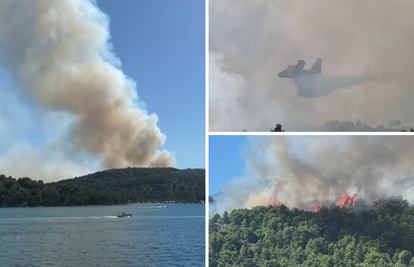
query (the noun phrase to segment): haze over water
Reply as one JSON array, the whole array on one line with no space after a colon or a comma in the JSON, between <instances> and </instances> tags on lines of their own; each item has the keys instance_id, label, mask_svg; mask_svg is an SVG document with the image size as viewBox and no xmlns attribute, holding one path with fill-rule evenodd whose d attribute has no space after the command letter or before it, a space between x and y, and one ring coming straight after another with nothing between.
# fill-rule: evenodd
<instances>
[{"instance_id":1,"label":"haze over water","mask_svg":"<svg viewBox=\"0 0 414 267\"><path fill-rule=\"evenodd\" d=\"M167 204L165 209L155 205L145 204L135 204L124 206L115 206L32 208L8 208L0 209L0 266L205 266L205 205L193 205ZM119 211L134 213L131 218L116 218Z\"/></svg>"}]
</instances>

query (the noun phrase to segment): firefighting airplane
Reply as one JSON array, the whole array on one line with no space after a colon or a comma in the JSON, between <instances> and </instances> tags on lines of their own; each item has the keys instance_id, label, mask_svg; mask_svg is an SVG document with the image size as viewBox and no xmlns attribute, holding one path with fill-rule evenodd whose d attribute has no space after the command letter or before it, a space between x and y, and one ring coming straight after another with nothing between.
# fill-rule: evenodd
<instances>
[{"instance_id":1,"label":"firefighting airplane","mask_svg":"<svg viewBox=\"0 0 414 267\"><path fill-rule=\"evenodd\" d=\"M305 65L306 64L304 60L299 60L297 64L298 65L288 65L285 70L282 71L278 73L278 76L282 78L294 78L298 76L303 75L321 74L322 66L322 59L318 58L314 64L311 69L305 70L303 70L303 69Z\"/></svg>"}]
</instances>

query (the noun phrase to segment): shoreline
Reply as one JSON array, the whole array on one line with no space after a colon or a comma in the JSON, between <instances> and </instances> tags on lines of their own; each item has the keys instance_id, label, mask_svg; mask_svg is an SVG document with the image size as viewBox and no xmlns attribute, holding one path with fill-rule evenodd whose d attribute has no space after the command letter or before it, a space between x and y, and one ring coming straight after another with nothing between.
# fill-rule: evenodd
<instances>
[{"instance_id":1,"label":"shoreline","mask_svg":"<svg viewBox=\"0 0 414 267\"><path fill-rule=\"evenodd\" d=\"M63 207L89 207L116 206L120 206L135 205L139 204L140 205L150 205L154 206L154 204L156 205L159 203L145 203L138 202L134 203L119 204L99 205L71 205L45 206L0 206L0 209L9 208L44 208ZM205 203L184 203L180 202L176 203L161 203L160 201L160 204L167 205L205 205Z\"/></svg>"}]
</instances>

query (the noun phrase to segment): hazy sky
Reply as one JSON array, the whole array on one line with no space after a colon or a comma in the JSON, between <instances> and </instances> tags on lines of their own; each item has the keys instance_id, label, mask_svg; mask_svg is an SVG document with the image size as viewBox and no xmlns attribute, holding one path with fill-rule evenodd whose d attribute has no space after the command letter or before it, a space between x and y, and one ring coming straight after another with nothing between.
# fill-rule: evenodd
<instances>
[{"instance_id":1,"label":"hazy sky","mask_svg":"<svg viewBox=\"0 0 414 267\"><path fill-rule=\"evenodd\" d=\"M0 58L3 64L0 73L0 173L15 176L26 176L47 181L71 177L104 168L103 164L110 167L138 164L163 165L174 164L179 168L205 167L205 6L204 1L117 1L101 0L95 1L102 12L82 0L68 0L56 2L53 8L49 8L49 1L39 0L35 2L2 2L0 13L9 14L2 19L9 21L0 28ZM76 13L69 8L76 5L82 6L81 11L85 11L82 24L72 24L74 28L67 28L62 24L54 24L53 20L59 18L76 23L70 16ZM41 41L29 41L33 31L48 37L55 50L49 54L41 50ZM59 31L74 30L80 25L91 32L91 40L82 30L71 36L61 34L70 41L59 42ZM11 10L26 12L27 18L22 24L14 20ZM56 72L72 64L78 64L77 60L85 60L85 64L76 66L63 73L66 77ZM107 105L114 105L119 110L111 113L101 103L107 101ZM82 69L91 73L77 82L73 77L81 77ZM53 79L63 79L58 88L51 86ZM139 150L127 139L138 140ZM41 73L45 79L36 82L36 77L43 77L34 73ZM6 38L11 31L17 33L11 38ZM61 89L62 95L52 96ZM35 10L27 5L38 5ZM126 131L117 131L125 126ZM115 141L120 144L110 147ZM109 21L109 32L105 29ZM32 29L33 24L30 20L37 22ZM106 42L105 38L109 38L109 46ZM138 132L134 128L138 124ZM15 31L16 27L23 30ZM125 116L132 116L127 120Z\"/></svg>"},{"instance_id":2,"label":"hazy sky","mask_svg":"<svg viewBox=\"0 0 414 267\"><path fill-rule=\"evenodd\" d=\"M362 0L351 0L287 1L211 0L209 4L209 54L210 87L209 96L209 126L211 131L267 131L277 123L281 123L286 130L312 130L314 125L324 124L331 120L347 121L365 123L373 127L380 125L387 125L390 120L400 120L402 125L414 125L414 92L413 88L414 80L414 30L414 2L410 1ZM302 86L298 87L294 80L280 78L276 75L289 64L294 64L303 59L306 63L305 69L309 69L318 57L323 59L322 72L320 76L302 82ZM301 91L303 87L307 90L305 94Z\"/></svg>"}]
</instances>

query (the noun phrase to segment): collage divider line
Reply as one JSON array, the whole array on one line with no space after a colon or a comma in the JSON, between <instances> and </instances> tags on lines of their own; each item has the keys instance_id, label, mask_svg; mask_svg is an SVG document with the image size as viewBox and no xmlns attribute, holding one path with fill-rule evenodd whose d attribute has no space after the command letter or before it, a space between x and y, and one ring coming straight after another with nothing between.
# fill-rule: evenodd
<instances>
[{"instance_id":1,"label":"collage divider line","mask_svg":"<svg viewBox=\"0 0 414 267\"><path fill-rule=\"evenodd\" d=\"M208 218L209 210L209 181L208 177L209 161L209 96L208 92L209 84L209 26L209 0L205 0L205 78L204 76L205 82L205 266L208 267L209 251L209 240L208 236L209 232L208 230L209 226L209 216Z\"/></svg>"}]
</instances>

